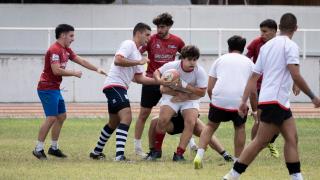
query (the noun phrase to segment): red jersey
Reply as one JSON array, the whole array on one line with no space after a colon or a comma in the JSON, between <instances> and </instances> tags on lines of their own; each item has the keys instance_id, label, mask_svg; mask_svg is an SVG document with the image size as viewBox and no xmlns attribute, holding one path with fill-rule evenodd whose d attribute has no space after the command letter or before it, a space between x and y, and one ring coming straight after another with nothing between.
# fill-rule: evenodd
<instances>
[{"instance_id":1,"label":"red jersey","mask_svg":"<svg viewBox=\"0 0 320 180\"><path fill-rule=\"evenodd\" d=\"M60 89L60 85L62 81L62 76L58 76L54 75L51 66L51 64L59 64L61 68L65 69L68 61L69 59L72 60L76 57L76 55L70 48L66 48L61 45L57 42L53 44L52 44L48 50L45 56L45 62L43 71L40 77L40 80L38 84L38 90L55 90Z\"/></svg>"},{"instance_id":2,"label":"red jersey","mask_svg":"<svg viewBox=\"0 0 320 180\"><path fill-rule=\"evenodd\" d=\"M248 52L247 52L246 56L251 59L252 57L253 62L256 63L260 50L260 49L265 43L262 38L263 37L259 37L255 39L247 46L247 48ZM257 84L257 90L260 90L262 81L262 76L261 76L258 81Z\"/></svg>"},{"instance_id":3,"label":"red jersey","mask_svg":"<svg viewBox=\"0 0 320 180\"><path fill-rule=\"evenodd\" d=\"M148 57L150 60L146 72L146 76L151 77L153 77L153 72L164 64L171 61L174 61L177 52L181 52L181 50L184 46L185 45L182 39L175 35L171 34L169 34L169 38L168 39L164 39L160 38L157 34L155 34L151 36L150 40L147 45L141 48L140 52L142 53L146 51L148 52Z\"/></svg>"}]
</instances>

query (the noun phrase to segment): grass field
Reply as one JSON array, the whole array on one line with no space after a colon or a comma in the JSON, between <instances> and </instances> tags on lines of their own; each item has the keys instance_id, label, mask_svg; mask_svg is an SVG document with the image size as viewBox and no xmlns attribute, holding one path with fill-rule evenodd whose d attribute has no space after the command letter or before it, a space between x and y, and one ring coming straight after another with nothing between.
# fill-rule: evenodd
<instances>
[{"instance_id":1,"label":"grass field","mask_svg":"<svg viewBox=\"0 0 320 180\"><path fill-rule=\"evenodd\" d=\"M61 148L69 157L66 159L59 159L51 157L46 161L38 161L31 153L34 147L39 127L43 119L0 119L0 179L154 179L195 179L199 180L206 179L219 179L230 170L232 163L225 163L221 157L210 149L206 152L204 168L200 170L193 170L192 158L188 151L185 156L188 162L184 163L174 163L171 159L179 140L179 136L166 136L163 148L163 156L161 160L156 162L148 162L141 160L133 154L133 139L134 125L132 125L129 132L129 136L126 148L126 156L135 162L127 163L121 163L113 162L115 151L115 137L113 136L108 143L104 151L107 157L105 161L97 161L91 160L88 156L95 144L105 120L101 119L68 119L64 125L59 142ZM303 174L305 179L319 179L320 163L319 143L320 141L320 120L316 119L297 119L299 138L300 154ZM280 159L275 159L270 156L268 150L264 149L243 175L241 179L246 179L276 180L289 179L282 153ZM216 134L229 152L233 153L233 129L230 123L223 123ZM247 144L249 139L252 120L248 120L247 127ZM147 130L144 130L143 145L145 150L147 150ZM281 136L276 142L277 147L283 152L282 148L283 144L283 140ZM46 151L50 142L50 141L46 142Z\"/></svg>"}]
</instances>

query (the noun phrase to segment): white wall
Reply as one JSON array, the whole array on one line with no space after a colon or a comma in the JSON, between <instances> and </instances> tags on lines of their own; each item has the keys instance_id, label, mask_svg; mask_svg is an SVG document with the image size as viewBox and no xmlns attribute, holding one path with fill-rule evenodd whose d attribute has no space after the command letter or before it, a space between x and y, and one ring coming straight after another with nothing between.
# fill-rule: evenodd
<instances>
[{"instance_id":1,"label":"white wall","mask_svg":"<svg viewBox=\"0 0 320 180\"><path fill-rule=\"evenodd\" d=\"M0 80L1 84L0 93L0 102L39 102L36 89L39 78L43 68L43 55L0 55ZM63 83L61 84L61 88L64 89L62 93L66 101L71 102L105 102L106 98L102 92L104 77L94 72L84 69L70 61L67 66L68 69L79 69L83 70L83 75L81 79L70 77L64 77ZM310 58L301 61L301 72L315 93L319 95L319 58ZM103 67L108 71L113 59L113 56L84 56L87 58L94 64ZM139 102L141 95L141 85L131 83L128 94L131 101L134 102ZM199 64L205 68L207 72L216 58L216 56L201 56ZM300 96L291 98L294 102L309 102L309 99L304 95L300 95ZM208 97L204 97L201 101L208 101Z\"/></svg>"}]
</instances>

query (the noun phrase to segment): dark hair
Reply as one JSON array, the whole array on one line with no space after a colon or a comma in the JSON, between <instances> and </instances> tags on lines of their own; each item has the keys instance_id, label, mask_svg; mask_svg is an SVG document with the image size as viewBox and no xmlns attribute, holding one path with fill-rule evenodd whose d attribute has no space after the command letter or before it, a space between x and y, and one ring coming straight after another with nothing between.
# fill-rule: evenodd
<instances>
[{"instance_id":1,"label":"dark hair","mask_svg":"<svg viewBox=\"0 0 320 180\"><path fill-rule=\"evenodd\" d=\"M273 20L271 19L267 19L265 20L260 23L260 28L265 27L272 29L275 29L273 30L277 31L277 23Z\"/></svg>"},{"instance_id":2,"label":"dark hair","mask_svg":"<svg viewBox=\"0 0 320 180\"><path fill-rule=\"evenodd\" d=\"M297 24L297 20L294 14L290 13L286 13L281 17L280 22L279 29L284 32L294 32L296 30Z\"/></svg>"},{"instance_id":3,"label":"dark hair","mask_svg":"<svg viewBox=\"0 0 320 180\"><path fill-rule=\"evenodd\" d=\"M151 27L148 25L144 23L140 22L141 23L136 24L133 30L133 35L134 35L138 32L144 32L146 30L150 30L151 32Z\"/></svg>"},{"instance_id":4,"label":"dark hair","mask_svg":"<svg viewBox=\"0 0 320 180\"><path fill-rule=\"evenodd\" d=\"M159 15L155 18L153 20L153 24L157 26L160 25L172 26L174 22L172 19L172 16L170 14L166 12L167 13L163 13Z\"/></svg>"},{"instance_id":5,"label":"dark hair","mask_svg":"<svg viewBox=\"0 0 320 180\"><path fill-rule=\"evenodd\" d=\"M55 31L55 35L56 39L60 39L59 38L62 33L71 32L69 31L74 31L74 27L70 25L66 24L60 24L56 27Z\"/></svg>"},{"instance_id":6,"label":"dark hair","mask_svg":"<svg viewBox=\"0 0 320 180\"><path fill-rule=\"evenodd\" d=\"M242 53L244 50L244 48L246 44L246 39L240 36L236 35L235 35L231 37L230 37L227 42L229 47L229 52L236 50L240 51Z\"/></svg>"},{"instance_id":7,"label":"dark hair","mask_svg":"<svg viewBox=\"0 0 320 180\"><path fill-rule=\"evenodd\" d=\"M198 59L200 57L200 53L199 48L193 45L186 45L188 46L184 46L181 50L180 57L178 58L182 59L187 58L191 58Z\"/></svg>"}]
</instances>

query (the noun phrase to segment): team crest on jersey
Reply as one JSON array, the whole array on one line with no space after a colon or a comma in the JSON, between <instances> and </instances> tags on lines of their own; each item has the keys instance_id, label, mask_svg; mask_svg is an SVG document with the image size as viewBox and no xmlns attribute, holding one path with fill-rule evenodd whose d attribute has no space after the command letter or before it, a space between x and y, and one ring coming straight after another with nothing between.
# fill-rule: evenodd
<instances>
[{"instance_id":1,"label":"team crest on jersey","mask_svg":"<svg viewBox=\"0 0 320 180\"><path fill-rule=\"evenodd\" d=\"M59 61L60 60L59 55L56 54L52 54L52 59L51 57L52 61Z\"/></svg>"},{"instance_id":2,"label":"team crest on jersey","mask_svg":"<svg viewBox=\"0 0 320 180\"><path fill-rule=\"evenodd\" d=\"M168 48L172 49L176 49L177 47L174 45L168 45Z\"/></svg>"}]
</instances>

